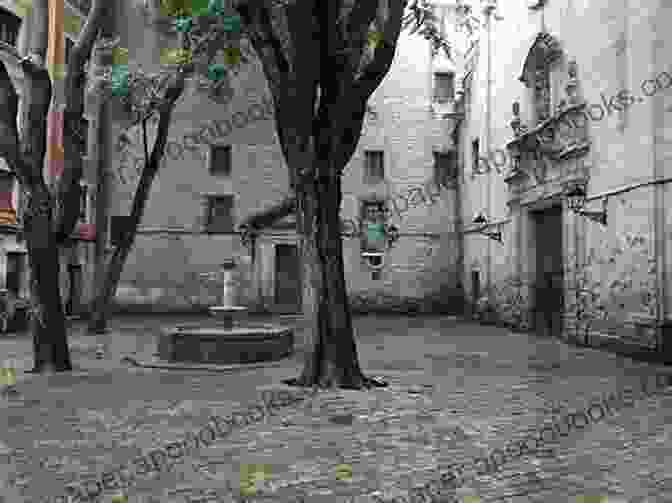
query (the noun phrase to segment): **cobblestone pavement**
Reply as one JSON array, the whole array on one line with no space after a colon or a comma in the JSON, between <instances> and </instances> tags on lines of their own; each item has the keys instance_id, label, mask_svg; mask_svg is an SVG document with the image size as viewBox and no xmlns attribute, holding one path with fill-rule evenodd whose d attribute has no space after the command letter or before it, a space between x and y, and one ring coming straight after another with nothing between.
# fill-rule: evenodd
<instances>
[{"instance_id":1,"label":"cobblestone pavement","mask_svg":"<svg viewBox=\"0 0 672 503\"><path fill-rule=\"evenodd\" d=\"M663 369L591 349L568 346L558 341L462 322L450 317L364 317L354 319L361 365L369 375L385 377L391 387L369 391L321 391L310 403L287 407L280 415L236 431L154 478L139 479L127 492L129 502L194 503L239 501L239 472L246 463L271 465L270 484L259 493L268 501L293 502L302 494L307 503L346 501L374 501L371 494L387 497L407 494L407 490L436 477L447 465L476 457L529 433L562 408L580 409L588 400L639 382L640 375L651 375ZM70 375L36 376L22 373L30 364L31 341L25 337L0 337L0 357L14 351L19 356L19 399L0 400L0 492L8 503L40 501L38 497L63 495L66 483L98 475L205 425L210 414L221 416L259 401L261 389L292 389L280 384L282 378L296 376L302 366L296 357L278 367L221 373L132 368L121 362L122 356L153 350L155 328L169 320L134 318L115 320L109 360L95 361L93 339L83 335L72 335L71 345L77 370ZM561 439L542 452L510 462L499 472L473 480L467 488L483 502L573 503L579 495L609 496L609 501L672 502L670 390ZM351 464L352 480L337 480L336 465Z\"/></svg>"}]
</instances>

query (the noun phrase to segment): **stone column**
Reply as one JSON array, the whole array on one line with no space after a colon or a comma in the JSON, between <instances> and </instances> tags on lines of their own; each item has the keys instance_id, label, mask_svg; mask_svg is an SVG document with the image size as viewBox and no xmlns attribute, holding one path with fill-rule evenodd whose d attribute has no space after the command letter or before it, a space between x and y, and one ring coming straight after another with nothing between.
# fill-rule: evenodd
<instances>
[{"instance_id":1,"label":"stone column","mask_svg":"<svg viewBox=\"0 0 672 503\"><path fill-rule=\"evenodd\" d=\"M228 260L222 264L221 269L223 285L221 306L226 307L233 307L237 305L237 293L238 282L235 280L234 275L236 265L233 260Z\"/></svg>"}]
</instances>

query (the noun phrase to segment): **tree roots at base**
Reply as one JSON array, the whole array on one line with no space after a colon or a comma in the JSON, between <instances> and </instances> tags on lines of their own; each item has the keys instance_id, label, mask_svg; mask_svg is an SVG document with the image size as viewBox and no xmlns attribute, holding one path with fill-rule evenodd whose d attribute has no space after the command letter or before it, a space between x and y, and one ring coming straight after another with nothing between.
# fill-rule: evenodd
<instances>
[{"instance_id":1,"label":"tree roots at base","mask_svg":"<svg viewBox=\"0 0 672 503\"><path fill-rule=\"evenodd\" d=\"M362 375L359 378L339 381L335 378L329 379L322 378L314 382L304 376L286 379L282 381L286 385L298 387L311 387L316 386L321 389L331 389L335 388L344 389L355 390L387 387L389 384L381 379L377 378L369 378Z\"/></svg>"}]
</instances>

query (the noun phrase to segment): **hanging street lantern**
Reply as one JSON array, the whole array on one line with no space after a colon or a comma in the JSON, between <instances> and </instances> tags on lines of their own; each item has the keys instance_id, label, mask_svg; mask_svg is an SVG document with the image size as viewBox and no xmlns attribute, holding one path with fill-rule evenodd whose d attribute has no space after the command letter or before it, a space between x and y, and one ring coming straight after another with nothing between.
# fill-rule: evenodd
<instances>
[{"instance_id":1,"label":"hanging street lantern","mask_svg":"<svg viewBox=\"0 0 672 503\"><path fill-rule=\"evenodd\" d=\"M367 224L367 240L377 249L383 249L386 239L385 224L380 222L372 222Z\"/></svg>"},{"instance_id":2,"label":"hanging street lantern","mask_svg":"<svg viewBox=\"0 0 672 503\"><path fill-rule=\"evenodd\" d=\"M587 196L584 187L580 184L575 184L565 192L565 196L567 200L568 206L573 212L580 212L584 208L586 201Z\"/></svg>"},{"instance_id":3,"label":"hanging street lantern","mask_svg":"<svg viewBox=\"0 0 672 503\"><path fill-rule=\"evenodd\" d=\"M482 214L484 213L479 213L473 220L473 224L478 225L479 229L476 231L482 235L501 243L503 242L502 237L502 231L486 231L485 229L490 225L487 218Z\"/></svg>"},{"instance_id":4,"label":"hanging street lantern","mask_svg":"<svg viewBox=\"0 0 672 503\"><path fill-rule=\"evenodd\" d=\"M576 214L583 216L604 226L607 226L607 198L602 198L602 205L603 207L601 211L593 211L583 210L587 202L586 183L584 182L569 184L564 193L569 209Z\"/></svg>"}]
</instances>

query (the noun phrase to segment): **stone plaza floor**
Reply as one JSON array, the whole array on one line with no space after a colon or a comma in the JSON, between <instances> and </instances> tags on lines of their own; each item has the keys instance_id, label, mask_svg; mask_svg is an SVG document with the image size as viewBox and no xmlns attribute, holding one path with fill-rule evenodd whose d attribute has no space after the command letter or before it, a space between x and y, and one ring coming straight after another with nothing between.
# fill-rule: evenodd
<instances>
[{"instance_id":1,"label":"stone plaza floor","mask_svg":"<svg viewBox=\"0 0 672 503\"><path fill-rule=\"evenodd\" d=\"M240 501L240 474L249 465L267 465L267 483L248 501L362 502L408 494L408 490L438 476L448 464L471 459L527 435L559 410L583 408L590 399L638 383L641 376L665 372L664 367L633 361L613 354L446 317L355 317L355 330L361 366L367 375L383 377L391 386L368 391L323 391L306 403L287 407L275 416L235 431L159 475L138 480L124 492L130 502L195 503ZM68 375L35 375L22 373L31 366L32 341L26 336L0 336L0 357L17 354L19 398L0 398L0 491L5 503L39 502L65 494L66 483L88 479L205 426L210 415L222 416L260 401L260 391L287 389L280 381L299 374L302 364L298 355L273 366L215 373L209 372L136 368L124 362L123 358L153 351L156 328L181 321L177 318L132 316L113 319L110 352L105 360L95 360L95 339L81 334L83 325L74 324L70 341L75 372ZM479 496L480 502L545 503L576 502L580 496L608 497L604 501L672 503L672 391L668 390L546 446L543 451L509 462L500 471L468 481L460 494ZM335 467L349 464L353 473L344 479ZM99 500L111 502L112 493Z\"/></svg>"}]
</instances>

